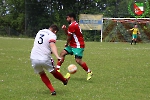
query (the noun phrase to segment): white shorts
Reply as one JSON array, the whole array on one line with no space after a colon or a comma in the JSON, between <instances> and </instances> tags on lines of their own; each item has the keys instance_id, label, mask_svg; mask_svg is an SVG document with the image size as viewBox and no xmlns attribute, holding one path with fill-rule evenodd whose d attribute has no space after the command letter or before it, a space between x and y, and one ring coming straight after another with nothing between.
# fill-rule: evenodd
<instances>
[{"instance_id":1,"label":"white shorts","mask_svg":"<svg viewBox=\"0 0 150 100\"><path fill-rule=\"evenodd\" d=\"M35 73L39 73L43 71L45 70L43 69L45 69L50 72L52 72L53 71L55 67L54 64L54 60L53 59L47 60L41 60L31 59L31 63L33 68L35 72Z\"/></svg>"}]
</instances>

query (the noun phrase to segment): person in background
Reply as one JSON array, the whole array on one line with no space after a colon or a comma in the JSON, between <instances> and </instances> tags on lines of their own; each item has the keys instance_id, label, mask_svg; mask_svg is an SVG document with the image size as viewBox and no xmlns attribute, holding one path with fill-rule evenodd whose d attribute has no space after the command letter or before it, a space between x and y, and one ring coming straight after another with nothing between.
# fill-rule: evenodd
<instances>
[{"instance_id":1,"label":"person in background","mask_svg":"<svg viewBox=\"0 0 150 100\"><path fill-rule=\"evenodd\" d=\"M130 29L129 30L132 31L132 35L131 46L134 41L135 46L136 44L137 38L137 34L140 34L140 32L137 25L135 23L134 28ZM127 30L127 31L128 31L128 30Z\"/></svg>"}]
</instances>

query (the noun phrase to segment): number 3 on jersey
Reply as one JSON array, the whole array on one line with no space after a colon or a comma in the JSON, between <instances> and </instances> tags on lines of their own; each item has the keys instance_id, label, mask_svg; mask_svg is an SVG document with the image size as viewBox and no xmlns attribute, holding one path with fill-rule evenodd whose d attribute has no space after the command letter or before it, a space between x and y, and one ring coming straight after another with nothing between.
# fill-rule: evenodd
<instances>
[{"instance_id":1,"label":"number 3 on jersey","mask_svg":"<svg viewBox=\"0 0 150 100\"><path fill-rule=\"evenodd\" d=\"M40 35L38 43L41 44L43 43L43 40L44 34L40 34Z\"/></svg>"}]
</instances>

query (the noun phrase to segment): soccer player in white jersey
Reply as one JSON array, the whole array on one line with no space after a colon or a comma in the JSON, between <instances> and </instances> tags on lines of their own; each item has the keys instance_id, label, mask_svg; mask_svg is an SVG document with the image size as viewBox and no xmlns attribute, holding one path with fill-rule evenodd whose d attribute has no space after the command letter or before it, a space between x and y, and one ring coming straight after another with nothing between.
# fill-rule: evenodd
<instances>
[{"instance_id":1,"label":"soccer player in white jersey","mask_svg":"<svg viewBox=\"0 0 150 100\"><path fill-rule=\"evenodd\" d=\"M52 25L48 28L50 29L45 29L41 30L37 33L35 38L33 47L31 53L30 57L32 66L35 72L39 74L41 78L41 79L49 89L51 93L51 95L56 95L55 89L53 87L51 83L44 70L45 69L51 73L52 73L53 76L57 79L63 82L64 85L67 85L68 81L68 79L71 77L65 78L63 77L62 74L57 71L54 65L54 62L51 56L52 52L56 57L59 61L61 59L58 54L56 44L55 46L56 39L56 37L57 39L56 34L59 30L57 26L56 25Z\"/></svg>"},{"instance_id":2,"label":"soccer player in white jersey","mask_svg":"<svg viewBox=\"0 0 150 100\"><path fill-rule=\"evenodd\" d=\"M57 62L57 70L59 71L61 70L59 70L60 68L60 67L62 64L66 55L68 54L75 55L75 60L87 73L87 80L90 80L92 75L93 75L91 70L88 67L86 63L87 62L82 61L83 53L85 45L84 40L80 27L76 21L76 17L74 13L69 13L68 15L67 13L66 19L70 25L69 26L67 30L66 25L63 25L62 28L65 32L67 36L67 41L65 45L65 49L60 53L60 57L63 58ZM69 77L70 75L68 72L65 77Z\"/></svg>"}]
</instances>

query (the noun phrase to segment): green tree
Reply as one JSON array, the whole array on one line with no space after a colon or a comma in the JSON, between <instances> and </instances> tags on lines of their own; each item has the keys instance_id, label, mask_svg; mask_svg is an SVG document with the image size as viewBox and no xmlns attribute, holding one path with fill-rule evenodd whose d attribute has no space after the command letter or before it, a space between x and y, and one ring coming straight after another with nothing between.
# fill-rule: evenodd
<instances>
[{"instance_id":1,"label":"green tree","mask_svg":"<svg viewBox=\"0 0 150 100\"><path fill-rule=\"evenodd\" d=\"M2 7L1 11L1 15L0 20L2 22L1 26L2 25L6 27L10 27L16 30L20 33L24 32L24 4L23 0L9 0L5 1L7 0L2 0L2 4L1 8Z\"/></svg>"},{"instance_id":2,"label":"green tree","mask_svg":"<svg viewBox=\"0 0 150 100\"><path fill-rule=\"evenodd\" d=\"M103 14L104 17L134 17L129 14L128 9L128 4L129 0L69 0L71 1L65 0L1 0L0 3L0 27L9 27L17 31L18 33L31 37L35 36L36 32L40 29L47 28L52 24L56 24L59 26L60 30L58 36L59 39L64 39L65 37L61 29L61 25L66 24L67 26L66 18L66 14L70 12L74 12L77 16L77 21L79 20L78 15L81 14ZM93 36L92 32L85 32L87 37L91 37ZM146 17L150 17L150 10L146 16ZM148 0L149 2L150 4L150 0Z\"/></svg>"}]
</instances>

